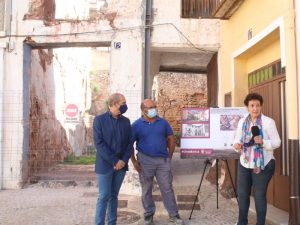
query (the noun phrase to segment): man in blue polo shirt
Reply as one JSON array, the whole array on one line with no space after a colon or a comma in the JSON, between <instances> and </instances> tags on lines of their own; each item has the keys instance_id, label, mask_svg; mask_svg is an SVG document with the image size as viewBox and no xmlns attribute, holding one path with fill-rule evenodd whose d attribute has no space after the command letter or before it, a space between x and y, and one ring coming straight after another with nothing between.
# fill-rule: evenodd
<instances>
[{"instance_id":1,"label":"man in blue polo shirt","mask_svg":"<svg viewBox=\"0 0 300 225\"><path fill-rule=\"evenodd\" d=\"M108 225L116 225L117 217L118 194L124 178L125 174L128 169L128 161L131 155L132 145L131 141L132 139L131 125L129 119L122 115L122 114L126 112L127 108L125 97L119 93L115 93L110 96L107 101L108 111L101 115L95 117L93 127L94 137L94 141L96 149L96 158L95 171L97 175L99 194L96 207L95 225L104 225L106 215Z\"/></svg>"},{"instance_id":2,"label":"man in blue polo shirt","mask_svg":"<svg viewBox=\"0 0 300 225\"><path fill-rule=\"evenodd\" d=\"M141 105L142 117L135 121L132 126L133 139L136 143L136 148L138 152L136 160L133 150L131 157L132 162L136 170L139 172L139 176L142 189L142 201L145 212L144 213L144 224L149 225L153 223L153 216L155 212L155 204L152 196L153 180L155 176L159 186L164 204L164 205L170 216L170 221L180 225L184 224L178 213L178 208L176 202L172 184L171 161L175 147L175 138L172 129L166 120L157 116L156 102L146 98Z\"/></svg>"}]
</instances>

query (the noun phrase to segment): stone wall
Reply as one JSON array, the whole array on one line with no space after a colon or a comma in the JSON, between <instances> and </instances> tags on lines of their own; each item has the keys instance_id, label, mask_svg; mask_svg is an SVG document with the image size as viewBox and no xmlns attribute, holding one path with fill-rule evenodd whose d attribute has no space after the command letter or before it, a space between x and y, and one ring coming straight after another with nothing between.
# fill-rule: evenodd
<instances>
[{"instance_id":1,"label":"stone wall","mask_svg":"<svg viewBox=\"0 0 300 225\"><path fill-rule=\"evenodd\" d=\"M168 120L174 130L175 133L180 133L181 121L181 112L182 108L191 107L207 107L207 78L205 74L180 73L168 72L161 72L155 76L153 85L152 92L154 98L157 102L159 115L164 118Z\"/></svg>"}]
</instances>

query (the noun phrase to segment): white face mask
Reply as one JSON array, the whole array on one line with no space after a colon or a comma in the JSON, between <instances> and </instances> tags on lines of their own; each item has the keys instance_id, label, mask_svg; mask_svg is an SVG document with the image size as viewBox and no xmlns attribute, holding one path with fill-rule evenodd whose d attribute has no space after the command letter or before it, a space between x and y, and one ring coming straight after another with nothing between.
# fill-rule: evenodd
<instances>
[{"instance_id":1,"label":"white face mask","mask_svg":"<svg viewBox=\"0 0 300 225\"><path fill-rule=\"evenodd\" d=\"M147 115L149 118L153 118L157 116L157 110L154 108L152 108L148 110Z\"/></svg>"}]
</instances>

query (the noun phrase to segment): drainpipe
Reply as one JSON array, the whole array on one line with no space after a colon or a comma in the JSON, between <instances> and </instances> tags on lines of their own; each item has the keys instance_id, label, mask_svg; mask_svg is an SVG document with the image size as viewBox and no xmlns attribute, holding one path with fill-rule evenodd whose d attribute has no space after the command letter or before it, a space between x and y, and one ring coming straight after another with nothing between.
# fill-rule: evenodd
<instances>
[{"instance_id":1,"label":"drainpipe","mask_svg":"<svg viewBox=\"0 0 300 225\"><path fill-rule=\"evenodd\" d=\"M300 136L300 89L299 91L300 85L300 67L299 69L300 61L300 35L298 31L300 30L300 4L299 0L294 0L295 24L295 36L296 44L295 42L296 48L296 71L297 81L298 89L297 87L298 115L298 140L292 141L291 139L289 142L291 151L290 156L290 199L289 204L290 202L289 225L300 225L300 204L299 200L300 184L299 172L300 168L300 148L299 144Z\"/></svg>"},{"instance_id":2,"label":"drainpipe","mask_svg":"<svg viewBox=\"0 0 300 225\"><path fill-rule=\"evenodd\" d=\"M150 53L151 29L150 27L152 19L152 0L146 0L146 8L145 27L145 47L144 58L145 62L144 71L144 98L150 98Z\"/></svg>"}]
</instances>

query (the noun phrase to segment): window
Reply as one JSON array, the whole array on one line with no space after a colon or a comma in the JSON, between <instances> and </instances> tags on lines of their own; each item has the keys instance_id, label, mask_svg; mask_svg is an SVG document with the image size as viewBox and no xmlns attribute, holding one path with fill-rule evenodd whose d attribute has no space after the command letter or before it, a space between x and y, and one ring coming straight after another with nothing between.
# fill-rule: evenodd
<instances>
[{"instance_id":1,"label":"window","mask_svg":"<svg viewBox=\"0 0 300 225\"><path fill-rule=\"evenodd\" d=\"M271 79L277 76L279 76L283 74L285 74L285 68L282 68L281 65L281 61L279 60L276 61L270 64L252 72L248 74L248 83L249 87L251 87L259 84L263 82Z\"/></svg>"}]
</instances>

